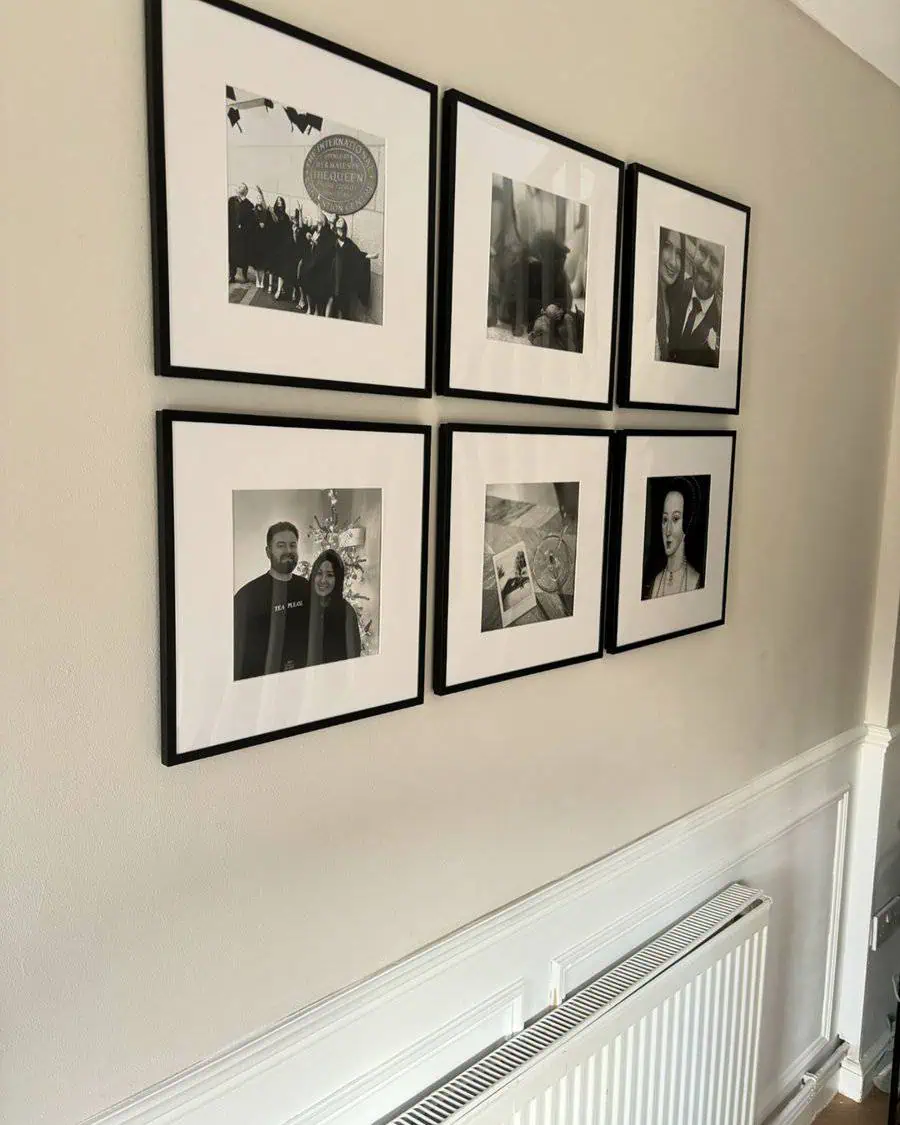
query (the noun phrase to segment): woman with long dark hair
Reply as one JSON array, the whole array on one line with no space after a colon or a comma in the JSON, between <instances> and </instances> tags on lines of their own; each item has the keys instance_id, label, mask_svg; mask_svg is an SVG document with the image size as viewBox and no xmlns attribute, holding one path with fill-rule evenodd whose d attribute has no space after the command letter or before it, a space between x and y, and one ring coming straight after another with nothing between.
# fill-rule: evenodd
<instances>
[{"instance_id":1,"label":"woman with long dark hair","mask_svg":"<svg viewBox=\"0 0 900 1125\"><path fill-rule=\"evenodd\" d=\"M299 280L309 313L322 316L326 315L327 306L332 289L335 237L324 214L320 214L308 240L308 248L299 269ZM301 298L301 312L303 303Z\"/></svg>"},{"instance_id":2,"label":"woman with long dark hair","mask_svg":"<svg viewBox=\"0 0 900 1125\"><path fill-rule=\"evenodd\" d=\"M664 497L660 528L666 560L665 566L654 578L649 597L654 599L694 591L702 586L700 573L688 560L686 553L687 534L692 530L698 507L695 484L686 478L682 481L672 480L672 486Z\"/></svg>"},{"instance_id":3,"label":"woman with long dark hair","mask_svg":"<svg viewBox=\"0 0 900 1125\"><path fill-rule=\"evenodd\" d=\"M684 237L681 232L665 228L660 228L660 243L658 267L658 292L657 299L655 360L669 360L669 342L671 335L671 294L684 279L685 271L685 254Z\"/></svg>"},{"instance_id":4,"label":"woman with long dark hair","mask_svg":"<svg viewBox=\"0 0 900 1125\"><path fill-rule=\"evenodd\" d=\"M285 299L285 290L291 283L289 279L292 248L292 229L285 198L279 195L276 199L271 212L270 236L271 240L271 268L275 290L272 294L275 301Z\"/></svg>"},{"instance_id":5,"label":"woman with long dark hair","mask_svg":"<svg viewBox=\"0 0 900 1125\"><path fill-rule=\"evenodd\" d=\"M249 257L249 263L254 269L256 289L260 290L266 287L266 274L268 269L269 243L268 229L269 225L269 212L264 202L258 201L254 207L250 223L249 245L248 249Z\"/></svg>"},{"instance_id":6,"label":"woman with long dark hair","mask_svg":"<svg viewBox=\"0 0 900 1125\"><path fill-rule=\"evenodd\" d=\"M267 204L262 189L257 185L256 189L261 204L266 211L267 220L264 230L264 267L266 275L264 287L276 301L283 298L286 281L285 276L288 269L287 263L291 246L291 222L284 197L279 195L270 209Z\"/></svg>"},{"instance_id":7,"label":"woman with long dark hair","mask_svg":"<svg viewBox=\"0 0 900 1125\"><path fill-rule=\"evenodd\" d=\"M353 607L344 600L343 593L345 571L343 562L338 552L327 548L313 563L309 576L311 596L307 666L332 662L361 656L361 643L358 620Z\"/></svg>"}]
</instances>

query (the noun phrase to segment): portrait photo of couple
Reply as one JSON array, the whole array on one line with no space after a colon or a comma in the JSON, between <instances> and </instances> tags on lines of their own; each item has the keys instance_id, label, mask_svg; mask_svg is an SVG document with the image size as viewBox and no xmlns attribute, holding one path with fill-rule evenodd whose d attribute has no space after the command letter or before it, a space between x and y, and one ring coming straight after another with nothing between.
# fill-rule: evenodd
<instances>
[{"instance_id":1,"label":"portrait photo of couple","mask_svg":"<svg viewBox=\"0 0 900 1125\"><path fill-rule=\"evenodd\" d=\"M717 368L719 364L722 323L722 299L725 258L725 248L717 243L664 227L659 227L659 242L655 347L654 358L659 361Z\"/></svg>"},{"instance_id":2,"label":"portrait photo of couple","mask_svg":"<svg viewBox=\"0 0 900 1125\"><path fill-rule=\"evenodd\" d=\"M378 652L381 491L376 489L332 490L250 491L234 492L234 681L242 680L372 655ZM291 517L272 520L275 515Z\"/></svg>"},{"instance_id":3,"label":"portrait photo of couple","mask_svg":"<svg viewBox=\"0 0 900 1125\"><path fill-rule=\"evenodd\" d=\"M627 169L626 280L623 292L624 361L617 384L617 403L621 406L686 409L737 414L740 402L744 312L747 289L750 207L637 163Z\"/></svg>"}]
</instances>

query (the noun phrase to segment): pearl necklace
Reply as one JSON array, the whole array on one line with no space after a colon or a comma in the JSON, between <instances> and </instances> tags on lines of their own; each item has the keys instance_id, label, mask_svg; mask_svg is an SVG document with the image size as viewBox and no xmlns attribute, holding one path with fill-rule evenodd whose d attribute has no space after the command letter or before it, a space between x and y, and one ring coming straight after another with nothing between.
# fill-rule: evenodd
<instances>
[{"instance_id":1,"label":"pearl necklace","mask_svg":"<svg viewBox=\"0 0 900 1125\"><path fill-rule=\"evenodd\" d=\"M669 570L668 567L663 572L665 576L660 583L659 591L657 596L667 596L671 594L687 592L687 561L685 557L680 567L674 570ZM675 581L675 575L681 574L678 590L672 588Z\"/></svg>"}]
</instances>

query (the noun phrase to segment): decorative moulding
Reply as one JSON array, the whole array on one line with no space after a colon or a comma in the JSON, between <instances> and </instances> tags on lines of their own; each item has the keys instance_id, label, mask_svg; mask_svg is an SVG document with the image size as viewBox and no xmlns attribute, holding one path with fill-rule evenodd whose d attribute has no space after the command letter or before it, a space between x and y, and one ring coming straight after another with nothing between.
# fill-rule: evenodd
<instances>
[{"instance_id":1,"label":"decorative moulding","mask_svg":"<svg viewBox=\"0 0 900 1125\"><path fill-rule=\"evenodd\" d=\"M402 1077L493 1017L499 1015L505 1016L504 1036L509 1036L524 1029L523 1009L525 981L519 980L442 1026L435 1032L394 1056L389 1062L366 1072L357 1079L288 1120L284 1125L322 1125L333 1120L341 1113L362 1102L373 1108L378 1092L394 1084ZM375 1108L372 1115L377 1117L379 1111Z\"/></svg>"},{"instance_id":2,"label":"decorative moulding","mask_svg":"<svg viewBox=\"0 0 900 1125\"><path fill-rule=\"evenodd\" d=\"M616 917L617 933L688 897L701 878L694 865L708 842L721 851L734 832L729 817L753 828L746 851L777 837L787 818L796 819L796 809L781 807L795 800L797 793L779 793L824 769L802 804L804 818L845 797L839 790L843 780L829 784L829 763L861 743L867 728L856 727L823 743L756 778L742 788L464 928L372 976L319 1001L219 1055L151 1087L91 1119L86 1125L244 1125L247 1116L236 1115L245 1095L283 1087L293 1066L307 1063L311 1048L380 1010L396 1011L412 994L476 955L483 954L551 915L577 907L585 896L612 895L616 885L645 884L648 873L658 869L661 856L679 855L668 882L647 887L646 902ZM409 1061L437 1051L474 1020L500 1019L492 1004L511 1005L511 1019L527 1019L534 1013L512 995L522 988L518 980L498 993L491 986L485 989L487 1009L473 1004L449 1025L443 1012L439 1031L411 1034L411 1045L393 1056L389 1064L398 1075ZM278 1111L285 1103L275 1096L264 1098L270 1112L256 1099L258 1125L319 1125L350 1098L375 1080L369 1073L357 1080L335 1082L334 1093L316 1098L309 1108ZM562 985L567 959L600 938L600 930L556 957ZM739 861L742 849L727 849L727 857L703 872L705 879ZM547 997L547 976L543 976L542 997Z\"/></svg>"}]
</instances>

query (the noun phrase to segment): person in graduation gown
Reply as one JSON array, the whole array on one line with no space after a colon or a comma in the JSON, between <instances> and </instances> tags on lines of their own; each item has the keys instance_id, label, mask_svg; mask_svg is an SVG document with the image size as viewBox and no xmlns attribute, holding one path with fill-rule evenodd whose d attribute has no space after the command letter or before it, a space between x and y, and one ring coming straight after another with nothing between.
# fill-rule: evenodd
<instances>
[{"instance_id":1,"label":"person in graduation gown","mask_svg":"<svg viewBox=\"0 0 900 1125\"><path fill-rule=\"evenodd\" d=\"M248 186L242 182L228 200L228 239L229 261L229 282L237 281L237 272L242 272L242 281L248 281L249 249L249 240L253 211L253 206L248 198Z\"/></svg>"},{"instance_id":2,"label":"person in graduation gown","mask_svg":"<svg viewBox=\"0 0 900 1125\"><path fill-rule=\"evenodd\" d=\"M337 216L334 223L334 239L332 259L331 291L326 315L343 319L357 320L357 305L369 305L371 280L370 262L378 257L378 253L365 253L348 235L348 228L345 216Z\"/></svg>"},{"instance_id":3,"label":"person in graduation gown","mask_svg":"<svg viewBox=\"0 0 900 1125\"><path fill-rule=\"evenodd\" d=\"M332 290L334 234L324 215L320 214L308 238L308 247L298 269L298 278L303 292L300 307L315 315L326 315L328 303Z\"/></svg>"}]
</instances>

